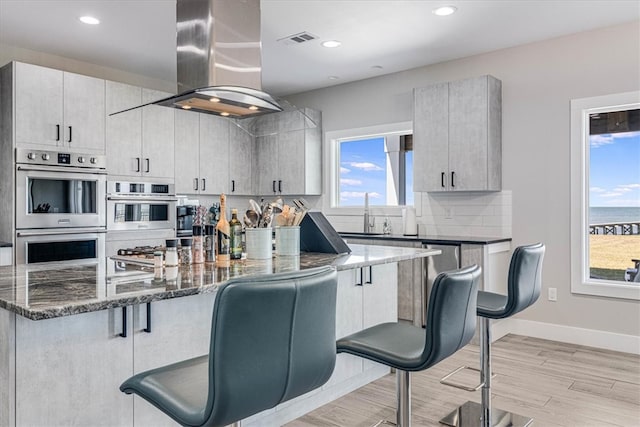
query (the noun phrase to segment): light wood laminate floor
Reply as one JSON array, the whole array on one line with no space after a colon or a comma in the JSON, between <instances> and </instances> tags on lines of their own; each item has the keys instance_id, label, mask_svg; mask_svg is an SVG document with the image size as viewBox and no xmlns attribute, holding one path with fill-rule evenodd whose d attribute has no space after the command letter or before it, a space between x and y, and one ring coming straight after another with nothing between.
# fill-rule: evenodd
<instances>
[{"instance_id":1,"label":"light wood laminate floor","mask_svg":"<svg viewBox=\"0 0 640 427\"><path fill-rule=\"evenodd\" d=\"M640 356L508 334L493 344L493 370L496 375L492 385L493 406L534 418L533 426L640 426ZM395 421L395 374L390 374L308 414L288 424L287 427L331 426L370 427L383 418ZM428 370L412 374L412 418L414 426L440 426L439 419L467 400L480 401L480 392L467 392L439 384L439 379L460 365L477 367L479 363L478 346L468 345L459 352ZM478 378L455 376L456 380L471 384Z\"/></svg>"}]
</instances>

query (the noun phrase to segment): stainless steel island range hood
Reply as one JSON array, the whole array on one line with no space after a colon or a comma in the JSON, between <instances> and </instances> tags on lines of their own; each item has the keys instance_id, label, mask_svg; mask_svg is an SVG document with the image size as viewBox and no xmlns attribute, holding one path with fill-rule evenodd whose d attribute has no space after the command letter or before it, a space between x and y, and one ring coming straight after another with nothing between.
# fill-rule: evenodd
<instances>
[{"instance_id":1,"label":"stainless steel island range hood","mask_svg":"<svg viewBox=\"0 0 640 427\"><path fill-rule=\"evenodd\" d=\"M177 36L177 95L143 105L158 105L235 118L252 117L268 113L279 112L284 110L273 97L261 90L261 63L260 0L176 0Z\"/></svg>"}]
</instances>

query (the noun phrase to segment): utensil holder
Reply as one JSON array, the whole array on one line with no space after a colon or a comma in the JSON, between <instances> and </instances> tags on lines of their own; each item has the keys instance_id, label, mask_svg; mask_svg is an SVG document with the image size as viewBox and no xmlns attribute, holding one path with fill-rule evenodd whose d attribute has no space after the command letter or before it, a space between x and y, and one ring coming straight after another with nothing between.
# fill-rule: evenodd
<instances>
[{"instance_id":1,"label":"utensil holder","mask_svg":"<svg viewBox=\"0 0 640 427\"><path fill-rule=\"evenodd\" d=\"M276 256L299 256L300 252L300 226L283 226L281 227L276 227L275 237L276 243Z\"/></svg>"},{"instance_id":2,"label":"utensil holder","mask_svg":"<svg viewBox=\"0 0 640 427\"><path fill-rule=\"evenodd\" d=\"M268 228L246 228L246 249L247 259L270 259L272 256L272 230L269 226Z\"/></svg>"}]
</instances>

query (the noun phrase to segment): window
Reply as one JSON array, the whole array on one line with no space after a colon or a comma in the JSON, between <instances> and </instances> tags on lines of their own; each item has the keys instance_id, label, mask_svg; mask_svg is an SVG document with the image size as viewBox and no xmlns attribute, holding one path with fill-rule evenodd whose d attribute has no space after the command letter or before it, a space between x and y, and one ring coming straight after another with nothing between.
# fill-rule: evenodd
<instances>
[{"instance_id":1,"label":"window","mask_svg":"<svg viewBox=\"0 0 640 427\"><path fill-rule=\"evenodd\" d=\"M344 137L334 138L336 165L334 207L364 206L365 194L368 194L369 206L392 206L413 205L414 201L413 186L413 153L412 134L411 128L399 131L390 130L374 133L368 133L364 130L346 132Z\"/></svg>"},{"instance_id":2,"label":"window","mask_svg":"<svg viewBox=\"0 0 640 427\"><path fill-rule=\"evenodd\" d=\"M572 101L572 152L571 232L572 292L621 298L640 299L640 281L634 281L636 275L640 276L640 248L640 92L627 93Z\"/></svg>"}]
</instances>

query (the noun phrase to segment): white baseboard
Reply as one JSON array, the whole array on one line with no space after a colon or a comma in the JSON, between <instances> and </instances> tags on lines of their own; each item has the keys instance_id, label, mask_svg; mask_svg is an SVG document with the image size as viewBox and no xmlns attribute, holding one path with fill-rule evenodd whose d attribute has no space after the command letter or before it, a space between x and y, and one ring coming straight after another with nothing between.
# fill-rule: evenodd
<instances>
[{"instance_id":1,"label":"white baseboard","mask_svg":"<svg viewBox=\"0 0 640 427\"><path fill-rule=\"evenodd\" d=\"M511 318L494 323L492 332L493 338L497 339L509 333L526 336L604 349L640 355L640 337L638 336L621 334L612 332L588 329L520 319L515 319Z\"/></svg>"}]
</instances>

